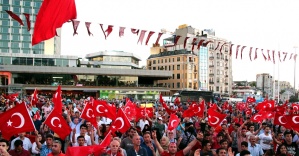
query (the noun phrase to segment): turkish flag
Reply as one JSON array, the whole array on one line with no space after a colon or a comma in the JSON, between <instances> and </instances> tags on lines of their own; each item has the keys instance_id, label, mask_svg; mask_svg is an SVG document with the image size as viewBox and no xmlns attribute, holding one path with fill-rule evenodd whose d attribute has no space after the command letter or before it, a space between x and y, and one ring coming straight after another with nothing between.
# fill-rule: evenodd
<instances>
[{"instance_id":1,"label":"turkish flag","mask_svg":"<svg viewBox=\"0 0 299 156\"><path fill-rule=\"evenodd\" d=\"M61 139L63 140L71 133L71 129L67 122L66 121L61 114L54 110L49 114L49 115L44 122L51 130L58 134Z\"/></svg>"},{"instance_id":2,"label":"turkish flag","mask_svg":"<svg viewBox=\"0 0 299 156\"><path fill-rule=\"evenodd\" d=\"M178 97L176 97L174 101L174 104L178 105L179 103L180 105L180 101Z\"/></svg>"},{"instance_id":3,"label":"turkish flag","mask_svg":"<svg viewBox=\"0 0 299 156\"><path fill-rule=\"evenodd\" d=\"M100 116L110 118L112 120L114 120L116 117L116 108L114 108L107 103L106 101L100 100L94 100L93 107L95 116Z\"/></svg>"},{"instance_id":4,"label":"turkish flag","mask_svg":"<svg viewBox=\"0 0 299 156\"><path fill-rule=\"evenodd\" d=\"M35 131L35 127L29 114L25 104L23 103L21 104L16 104L16 106L1 114L0 119L1 123L0 125L0 129L4 138L8 140L10 139L10 137L16 134L24 132L30 132Z\"/></svg>"},{"instance_id":5,"label":"turkish flag","mask_svg":"<svg viewBox=\"0 0 299 156\"><path fill-rule=\"evenodd\" d=\"M189 108L183 112L183 116L184 118L187 117L193 117L195 114L193 108L189 107L191 108Z\"/></svg>"},{"instance_id":6,"label":"turkish flag","mask_svg":"<svg viewBox=\"0 0 299 156\"><path fill-rule=\"evenodd\" d=\"M51 38L55 36L56 30L58 28L62 27L63 24L68 21L77 18L77 14L75 0L61 0L57 1L49 0L44 0L41 6L37 15L36 20L34 27L34 32L32 38L32 45L38 44L38 43Z\"/></svg>"},{"instance_id":7,"label":"turkish flag","mask_svg":"<svg viewBox=\"0 0 299 156\"><path fill-rule=\"evenodd\" d=\"M151 118L153 117L153 108L147 108L143 107L145 108L136 108L136 116L135 121L137 121L142 118L147 116Z\"/></svg>"},{"instance_id":8,"label":"turkish flag","mask_svg":"<svg viewBox=\"0 0 299 156\"><path fill-rule=\"evenodd\" d=\"M299 109L299 105L294 103L293 102L291 106L293 109L293 111L297 112Z\"/></svg>"},{"instance_id":9,"label":"turkish flag","mask_svg":"<svg viewBox=\"0 0 299 156\"><path fill-rule=\"evenodd\" d=\"M229 107L229 105L227 101L225 101L222 106L222 109L227 110Z\"/></svg>"},{"instance_id":10,"label":"turkish flag","mask_svg":"<svg viewBox=\"0 0 299 156\"><path fill-rule=\"evenodd\" d=\"M256 99L253 97L247 97L246 103L252 103L256 102Z\"/></svg>"},{"instance_id":11,"label":"turkish flag","mask_svg":"<svg viewBox=\"0 0 299 156\"><path fill-rule=\"evenodd\" d=\"M38 100L37 90L36 87L32 96L31 104L34 105L36 104Z\"/></svg>"},{"instance_id":12,"label":"turkish flag","mask_svg":"<svg viewBox=\"0 0 299 156\"><path fill-rule=\"evenodd\" d=\"M10 94L4 97L10 101L15 101L19 95L19 93L12 93L14 94Z\"/></svg>"},{"instance_id":13,"label":"turkish flag","mask_svg":"<svg viewBox=\"0 0 299 156\"><path fill-rule=\"evenodd\" d=\"M61 91L61 87L60 84L57 88L57 89L54 95L53 96L53 100L52 100L54 104L54 110L55 110L60 114L62 114L62 104Z\"/></svg>"},{"instance_id":14,"label":"turkish flag","mask_svg":"<svg viewBox=\"0 0 299 156\"><path fill-rule=\"evenodd\" d=\"M299 131L299 126L298 128L299 120L299 115L287 115L289 116L285 116L287 120L287 124L294 130Z\"/></svg>"},{"instance_id":15,"label":"turkish flag","mask_svg":"<svg viewBox=\"0 0 299 156\"><path fill-rule=\"evenodd\" d=\"M252 113L252 112L251 108L247 108L245 111L246 116L247 115L251 115Z\"/></svg>"},{"instance_id":16,"label":"turkish flag","mask_svg":"<svg viewBox=\"0 0 299 156\"><path fill-rule=\"evenodd\" d=\"M172 114L171 113L169 120L168 126L168 130L170 130L170 131L174 129L179 125L180 121L180 119L176 116L178 115Z\"/></svg>"},{"instance_id":17,"label":"turkish flag","mask_svg":"<svg viewBox=\"0 0 299 156\"><path fill-rule=\"evenodd\" d=\"M110 145L111 141L111 131L109 131L106 135L106 136L99 146L106 147L108 147Z\"/></svg>"},{"instance_id":18,"label":"turkish flag","mask_svg":"<svg viewBox=\"0 0 299 156\"><path fill-rule=\"evenodd\" d=\"M275 101L273 100L266 100L258 104L255 108L257 110L272 111L276 110L275 109Z\"/></svg>"},{"instance_id":19,"label":"turkish flag","mask_svg":"<svg viewBox=\"0 0 299 156\"><path fill-rule=\"evenodd\" d=\"M237 109L241 111L245 110L247 106L246 103L240 102L238 103L237 104Z\"/></svg>"},{"instance_id":20,"label":"turkish flag","mask_svg":"<svg viewBox=\"0 0 299 156\"><path fill-rule=\"evenodd\" d=\"M132 103L130 99L128 97L126 100L126 104L124 108L124 112L127 116L129 119L130 120L131 120L135 119L136 115L136 105Z\"/></svg>"},{"instance_id":21,"label":"turkish flag","mask_svg":"<svg viewBox=\"0 0 299 156\"><path fill-rule=\"evenodd\" d=\"M122 109L119 109L117 113L117 117L115 119L111 124L111 128L109 128L113 131L112 132L118 131L117 130L122 133L125 133L131 126L130 122L126 115L125 114Z\"/></svg>"},{"instance_id":22,"label":"turkish flag","mask_svg":"<svg viewBox=\"0 0 299 156\"><path fill-rule=\"evenodd\" d=\"M269 113L265 111L261 111L251 117L250 120L254 122L261 122L269 116Z\"/></svg>"},{"instance_id":23,"label":"turkish flag","mask_svg":"<svg viewBox=\"0 0 299 156\"><path fill-rule=\"evenodd\" d=\"M285 114L286 108L286 106L282 105L283 106L279 106L275 107L275 109L276 113Z\"/></svg>"},{"instance_id":24,"label":"turkish flag","mask_svg":"<svg viewBox=\"0 0 299 156\"><path fill-rule=\"evenodd\" d=\"M278 113L276 113L274 119L274 125L280 125L285 127L285 128L289 127L287 128L291 128L290 125L289 123L288 125L287 117L286 119L285 115Z\"/></svg>"},{"instance_id":25,"label":"turkish flag","mask_svg":"<svg viewBox=\"0 0 299 156\"><path fill-rule=\"evenodd\" d=\"M209 108L211 109L208 109L208 124L212 127L216 127L220 125L220 124L227 116L226 114L222 114L218 112L217 112L213 109Z\"/></svg>"},{"instance_id":26,"label":"turkish flag","mask_svg":"<svg viewBox=\"0 0 299 156\"><path fill-rule=\"evenodd\" d=\"M88 102L87 102L81 114L80 118L86 119L87 121L91 122L91 123L94 127L98 127L98 125L95 117L94 112L92 105L92 103Z\"/></svg>"},{"instance_id":27,"label":"turkish flag","mask_svg":"<svg viewBox=\"0 0 299 156\"><path fill-rule=\"evenodd\" d=\"M167 105L163 102L162 105L163 107L169 115L177 112L178 111L169 109Z\"/></svg>"},{"instance_id":28,"label":"turkish flag","mask_svg":"<svg viewBox=\"0 0 299 156\"><path fill-rule=\"evenodd\" d=\"M86 156L93 155L97 156L100 155L105 152L106 148L106 147L101 146L97 145L93 145L91 146L82 146L72 147L68 147L65 155L68 156L79 156L77 155Z\"/></svg>"}]
</instances>

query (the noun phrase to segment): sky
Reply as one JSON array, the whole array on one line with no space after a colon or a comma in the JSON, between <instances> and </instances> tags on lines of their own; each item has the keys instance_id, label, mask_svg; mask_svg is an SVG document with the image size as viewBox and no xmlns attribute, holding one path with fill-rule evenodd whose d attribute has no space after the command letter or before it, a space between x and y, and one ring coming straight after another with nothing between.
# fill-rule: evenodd
<instances>
[{"instance_id":1,"label":"sky","mask_svg":"<svg viewBox=\"0 0 299 156\"><path fill-rule=\"evenodd\" d=\"M140 56L142 60L140 64L145 66L146 60L150 54L150 48L157 38L157 35L163 28L173 33L179 25L186 24L199 29L214 29L217 37L225 38L230 41L235 45L247 46L243 52L243 58L241 61L240 56L236 59L235 54L236 46L233 46L232 64L233 76L234 81L256 81L256 74L263 73L270 73L277 80L290 82L293 87L294 80L294 60L287 58L285 62L278 63L278 55L275 56L276 62L275 66L272 62L263 60L262 55L259 50L258 59L251 62L249 59L249 47L258 48L263 48L265 53L266 49L291 53L295 53L299 54L299 48L294 48L295 46L299 47L299 1L293 0L183 0L117 0L76 0L77 12L77 20L81 21L77 31L78 35L73 36L73 29L71 23L65 23L62 28L62 32L61 36L62 40L62 55L76 55L84 58L86 54L106 50L115 50L131 52ZM130 32L130 28L135 28L144 30L156 32L151 38L148 45L144 45L145 39L142 45L137 43L139 37ZM104 30L110 25L114 25L114 29L106 41L99 25L103 24ZM299 89L299 61L296 65L296 88ZM92 22L90 29L94 36L89 36L85 26L85 22ZM119 26L126 27L125 32L123 37L118 37ZM163 38L169 37L169 35L163 35L159 41L162 43Z\"/></svg>"}]
</instances>

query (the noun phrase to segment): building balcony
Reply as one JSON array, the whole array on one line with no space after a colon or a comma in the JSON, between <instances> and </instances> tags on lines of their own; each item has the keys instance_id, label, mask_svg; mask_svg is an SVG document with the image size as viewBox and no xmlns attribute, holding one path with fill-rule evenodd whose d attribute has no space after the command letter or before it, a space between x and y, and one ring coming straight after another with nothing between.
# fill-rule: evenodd
<instances>
[{"instance_id":1,"label":"building balcony","mask_svg":"<svg viewBox=\"0 0 299 156\"><path fill-rule=\"evenodd\" d=\"M211 66L211 68L215 66L213 65L209 65L210 68Z\"/></svg>"},{"instance_id":2,"label":"building balcony","mask_svg":"<svg viewBox=\"0 0 299 156\"><path fill-rule=\"evenodd\" d=\"M209 81L209 84L214 84L214 82L213 81Z\"/></svg>"},{"instance_id":3,"label":"building balcony","mask_svg":"<svg viewBox=\"0 0 299 156\"><path fill-rule=\"evenodd\" d=\"M228 77L228 75L225 75L225 77Z\"/></svg>"},{"instance_id":4,"label":"building balcony","mask_svg":"<svg viewBox=\"0 0 299 156\"><path fill-rule=\"evenodd\" d=\"M214 59L214 56L210 56L209 58L210 60Z\"/></svg>"},{"instance_id":5,"label":"building balcony","mask_svg":"<svg viewBox=\"0 0 299 156\"><path fill-rule=\"evenodd\" d=\"M210 73L209 76L214 76L214 73Z\"/></svg>"}]
</instances>

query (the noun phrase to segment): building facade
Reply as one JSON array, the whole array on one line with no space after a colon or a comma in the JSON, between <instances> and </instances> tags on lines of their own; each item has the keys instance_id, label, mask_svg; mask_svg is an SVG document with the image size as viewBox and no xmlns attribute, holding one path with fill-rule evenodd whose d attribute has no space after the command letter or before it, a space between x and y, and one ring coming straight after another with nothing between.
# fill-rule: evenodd
<instances>
[{"instance_id":1,"label":"building facade","mask_svg":"<svg viewBox=\"0 0 299 156\"><path fill-rule=\"evenodd\" d=\"M61 41L60 37L55 37L46 41L33 46L31 44L32 37L36 16L43 1L41 0L0 0L0 19L1 17L0 24L0 53L27 54L42 54L51 55L60 54L60 47ZM11 11L17 15L23 20L24 26L22 26L16 21L9 16L5 11L6 10ZM23 13L28 13L30 17L30 22L31 29L29 32L27 29L27 24L26 19ZM57 30L58 36L60 36L60 30L61 29Z\"/></svg>"},{"instance_id":2,"label":"building facade","mask_svg":"<svg viewBox=\"0 0 299 156\"><path fill-rule=\"evenodd\" d=\"M261 74L257 74L256 77L256 85L257 89L263 90L262 91L264 97L272 98L273 94L273 80L272 76L268 73L263 73Z\"/></svg>"},{"instance_id":3,"label":"building facade","mask_svg":"<svg viewBox=\"0 0 299 156\"><path fill-rule=\"evenodd\" d=\"M201 30L185 25L180 25L172 35L172 36L163 40L163 45L154 45L151 48L151 54L147 61L147 68L150 70L169 70L174 72L172 79L162 81L159 83L166 84L171 90L170 95L174 94L177 90L207 90L222 94L231 94L232 90L232 62L228 52L229 51L230 43L226 40L215 37L215 32L210 30ZM198 43L202 40L209 41L214 41L206 46L198 46ZM219 48L215 50L215 45L220 41L223 45L221 53ZM177 38L177 44L174 43ZM186 46L185 43L185 38L186 40ZM179 65L179 68L176 66Z\"/></svg>"}]
</instances>

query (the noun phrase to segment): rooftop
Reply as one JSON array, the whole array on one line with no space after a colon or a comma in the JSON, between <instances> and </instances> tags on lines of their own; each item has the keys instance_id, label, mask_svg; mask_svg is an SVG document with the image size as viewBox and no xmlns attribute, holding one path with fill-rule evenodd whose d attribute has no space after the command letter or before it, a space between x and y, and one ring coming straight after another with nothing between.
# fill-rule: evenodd
<instances>
[{"instance_id":1,"label":"rooftop","mask_svg":"<svg viewBox=\"0 0 299 156\"><path fill-rule=\"evenodd\" d=\"M167 56L178 55L187 54L196 55L194 54L190 51L186 51L185 49L180 49L182 50L168 51L162 52L158 54L156 54L150 55L148 59Z\"/></svg>"},{"instance_id":2,"label":"rooftop","mask_svg":"<svg viewBox=\"0 0 299 156\"><path fill-rule=\"evenodd\" d=\"M141 61L141 58L137 55L132 53L121 51L116 51L112 50L114 51L103 51L92 53L87 54L86 57L87 59L96 57L101 56L113 56L128 57L132 57L140 61Z\"/></svg>"}]
</instances>

